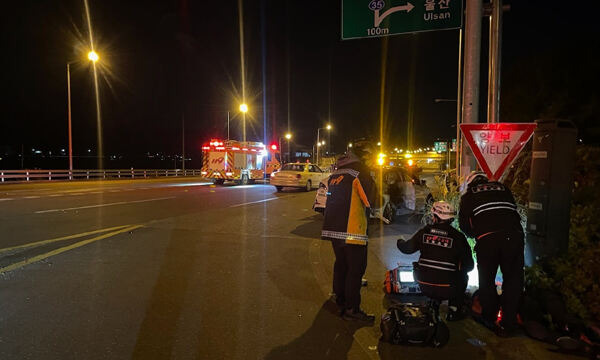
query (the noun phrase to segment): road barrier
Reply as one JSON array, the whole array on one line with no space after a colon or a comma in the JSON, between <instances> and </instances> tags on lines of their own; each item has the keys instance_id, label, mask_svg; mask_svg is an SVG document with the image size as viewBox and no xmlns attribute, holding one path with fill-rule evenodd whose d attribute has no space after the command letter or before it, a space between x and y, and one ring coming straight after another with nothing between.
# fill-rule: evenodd
<instances>
[{"instance_id":1,"label":"road barrier","mask_svg":"<svg viewBox=\"0 0 600 360\"><path fill-rule=\"evenodd\" d=\"M167 177L190 176L200 176L202 172L198 169L191 169L187 170L177 169L122 169L118 170L20 170L0 170L0 182L13 181L29 181L74 180L107 179L127 179L144 178Z\"/></svg>"}]
</instances>

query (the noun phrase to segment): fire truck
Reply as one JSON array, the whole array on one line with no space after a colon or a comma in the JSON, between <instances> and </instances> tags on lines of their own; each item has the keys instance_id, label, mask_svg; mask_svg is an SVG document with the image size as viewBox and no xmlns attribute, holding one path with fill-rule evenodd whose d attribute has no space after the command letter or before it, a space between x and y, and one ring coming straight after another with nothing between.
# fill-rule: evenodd
<instances>
[{"instance_id":1,"label":"fire truck","mask_svg":"<svg viewBox=\"0 0 600 360\"><path fill-rule=\"evenodd\" d=\"M203 156L203 165L201 171L201 175L206 178L210 179L216 184L222 184L226 181L233 181L238 184L248 184L253 183L257 179L263 179L281 167L279 159L279 150L276 144L273 144L268 147L260 142L225 140L212 139L208 144L204 144L202 148Z\"/></svg>"}]
</instances>

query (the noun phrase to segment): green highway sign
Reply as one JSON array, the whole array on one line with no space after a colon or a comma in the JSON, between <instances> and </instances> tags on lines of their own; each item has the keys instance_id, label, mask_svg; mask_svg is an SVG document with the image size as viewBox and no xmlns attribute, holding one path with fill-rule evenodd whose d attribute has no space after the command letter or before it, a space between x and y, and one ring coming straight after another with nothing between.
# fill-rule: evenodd
<instances>
[{"instance_id":1,"label":"green highway sign","mask_svg":"<svg viewBox=\"0 0 600 360\"><path fill-rule=\"evenodd\" d=\"M444 141L438 141L434 142L434 147L435 151L439 153L448 151L448 146L447 148L448 143Z\"/></svg>"},{"instance_id":2,"label":"green highway sign","mask_svg":"<svg viewBox=\"0 0 600 360\"><path fill-rule=\"evenodd\" d=\"M361 38L378 37L398 34L451 29L456 29L462 27L462 17L463 11L462 0L342 0L342 40Z\"/></svg>"}]
</instances>

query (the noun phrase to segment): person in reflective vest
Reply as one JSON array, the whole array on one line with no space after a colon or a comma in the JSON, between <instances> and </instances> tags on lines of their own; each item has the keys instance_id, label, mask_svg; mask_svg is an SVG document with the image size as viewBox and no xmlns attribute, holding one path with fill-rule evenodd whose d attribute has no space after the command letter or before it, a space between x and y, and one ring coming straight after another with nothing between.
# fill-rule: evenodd
<instances>
[{"instance_id":1,"label":"person in reflective vest","mask_svg":"<svg viewBox=\"0 0 600 360\"><path fill-rule=\"evenodd\" d=\"M367 231L370 209L376 199L375 183L370 174L370 170L362 161L369 158L372 150L370 143L366 142L354 142L353 150L337 161L338 169L328 178L328 191L322 231L322 239L331 240L336 259L333 274L333 289L336 296L336 303L342 308L342 317L346 320L355 320L373 322L374 315L367 314L360 308L361 298L360 293L362 278L366 269L367 261L368 235Z\"/></svg>"},{"instance_id":2,"label":"person in reflective vest","mask_svg":"<svg viewBox=\"0 0 600 360\"><path fill-rule=\"evenodd\" d=\"M474 265L471 248L463 234L452 226L455 216L455 211L452 205L444 201L438 201L432 205L433 225L427 225L414 234L407 242L400 238L397 242L397 246L402 253L411 254L420 250L420 259L414 265L414 276L420 287L423 294L437 300L449 300L449 311L446 320L453 321L463 319L467 313L467 309L464 303L466 289L468 281L468 272L472 270Z\"/></svg>"},{"instance_id":3,"label":"person in reflective vest","mask_svg":"<svg viewBox=\"0 0 600 360\"><path fill-rule=\"evenodd\" d=\"M520 218L514 198L510 190L500 182L490 181L483 172L471 172L466 181L467 187L461 198L459 212L459 222L461 230L468 236L476 239L475 251L477 256L480 294L480 301L482 308L482 321L484 325L495 331L497 335L504 337L511 336L518 325L517 320L517 312L524 285L524 236ZM495 282L498 266L501 270L503 279L501 297L498 296ZM502 321L497 322L500 305L502 309Z\"/></svg>"}]
</instances>

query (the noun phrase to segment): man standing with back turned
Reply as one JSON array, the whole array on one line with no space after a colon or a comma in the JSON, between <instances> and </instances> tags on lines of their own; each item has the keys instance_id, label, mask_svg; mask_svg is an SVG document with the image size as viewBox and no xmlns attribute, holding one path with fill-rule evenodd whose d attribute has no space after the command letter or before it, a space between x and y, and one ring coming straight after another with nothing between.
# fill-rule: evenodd
<instances>
[{"instance_id":1,"label":"man standing with back turned","mask_svg":"<svg viewBox=\"0 0 600 360\"><path fill-rule=\"evenodd\" d=\"M498 336L507 337L512 335L517 326L517 311L524 284L524 236L517 208L511 191L502 183L488 180L483 172L472 172L467 179L467 191L462 195L459 212L459 221L461 230L467 235L476 239L475 251L477 256L479 278L480 300L482 307L483 324L494 330ZM500 266L503 276L501 303L503 317L499 324L495 324L500 305L495 283L498 266Z\"/></svg>"},{"instance_id":2,"label":"man standing with back turned","mask_svg":"<svg viewBox=\"0 0 600 360\"><path fill-rule=\"evenodd\" d=\"M337 161L338 168L330 177L328 181L328 191L322 233L322 239L331 240L336 259L334 264L333 289L336 296L336 302L342 310L342 317L346 320L354 320L370 322L374 322L374 316L367 314L360 308L361 298L360 293L362 278L366 270L368 239L367 229L370 209L376 199L375 184L368 167L361 161L369 161L372 148L369 142L365 141L353 142L353 150Z\"/></svg>"}]
</instances>

